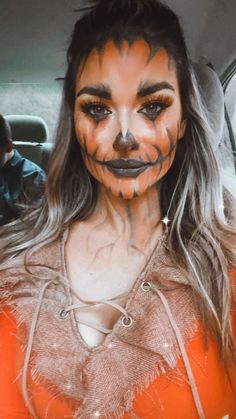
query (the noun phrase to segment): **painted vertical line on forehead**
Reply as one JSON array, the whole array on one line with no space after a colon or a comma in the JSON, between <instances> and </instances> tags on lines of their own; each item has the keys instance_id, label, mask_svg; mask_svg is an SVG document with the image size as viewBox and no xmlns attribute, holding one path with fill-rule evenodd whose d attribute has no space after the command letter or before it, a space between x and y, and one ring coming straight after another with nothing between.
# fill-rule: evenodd
<instances>
[{"instance_id":1,"label":"painted vertical line on forehead","mask_svg":"<svg viewBox=\"0 0 236 419\"><path fill-rule=\"evenodd\" d=\"M165 51L168 58L168 70L172 70L177 67L176 66L175 60L173 58L165 47L166 46L162 45L158 42L154 45L154 43L149 42L146 40L145 40L149 47L150 51L149 57L147 63L148 65L150 62L156 54L158 54L159 51L163 49Z\"/></svg>"},{"instance_id":2,"label":"painted vertical line on forehead","mask_svg":"<svg viewBox=\"0 0 236 419\"><path fill-rule=\"evenodd\" d=\"M169 53L166 49L166 51L168 56L168 70L176 70L177 72L177 67L176 63L174 59Z\"/></svg>"},{"instance_id":3,"label":"painted vertical line on forehead","mask_svg":"<svg viewBox=\"0 0 236 419\"><path fill-rule=\"evenodd\" d=\"M161 43L157 41L151 42L147 38L141 37L137 33L137 37L133 37L131 40L128 36L121 39L117 40L113 37L106 39L101 46L96 46L89 52L96 51L98 55L98 59L100 68L101 68L103 64L103 60L106 48L108 43L112 43L121 56L124 55L125 46L127 45L129 47L125 50L129 53L129 50L133 47L135 43L141 41L145 42L148 47L150 52L147 60L146 65L148 65L153 58L161 49L165 50L168 57L168 67L169 69L173 68L172 65L173 60L168 52L164 46L160 44Z\"/></svg>"},{"instance_id":4,"label":"painted vertical line on forehead","mask_svg":"<svg viewBox=\"0 0 236 419\"><path fill-rule=\"evenodd\" d=\"M90 53L85 57L83 58L82 59L79 64L77 68L77 72L75 81L74 82L74 83L77 84L77 82L81 76L84 70L88 57ZM77 95L76 84L75 86L74 85L75 93L75 101L77 96Z\"/></svg>"}]
</instances>

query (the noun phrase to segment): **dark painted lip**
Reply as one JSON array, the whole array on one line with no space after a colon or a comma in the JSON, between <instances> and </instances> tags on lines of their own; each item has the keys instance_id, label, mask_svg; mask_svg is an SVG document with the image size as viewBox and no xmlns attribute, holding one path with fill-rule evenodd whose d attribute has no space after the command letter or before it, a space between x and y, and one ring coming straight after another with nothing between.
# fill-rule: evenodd
<instances>
[{"instance_id":1,"label":"dark painted lip","mask_svg":"<svg viewBox=\"0 0 236 419\"><path fill-rule=\"evenodd\" d=\"M146 164L139 167L130 168L126 168L120 167L122 168L112 167L108 165L107 164L107 169L112 172L115 176L120 177L131 177L135 178L141 173L145 171L145 170L150 166Z\"/></svg>"},{"instance_id":2,"label":"dark painted lip","mask_svg":"<svg viewBox=\"0 0 236 419\"><path fill-rule=\"evenodd\" d=\"M107 168L122 169L136 169L143 168L145 171L146 166L150 165L150 163L134 159L126 159L122 158L124 159L114 159L109 161L105 161L102 163L109 167Z\"/></svg>"}]
</instances>

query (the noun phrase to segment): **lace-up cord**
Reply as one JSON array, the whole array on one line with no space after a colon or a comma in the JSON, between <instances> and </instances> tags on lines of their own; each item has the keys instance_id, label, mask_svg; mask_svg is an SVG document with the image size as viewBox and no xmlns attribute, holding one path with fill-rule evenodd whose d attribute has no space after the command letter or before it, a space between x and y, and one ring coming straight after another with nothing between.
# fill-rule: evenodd
<instances>
[{"instance_id":1,"label":"lace-up cord","mask_svg":"<svg viewBox=\"0 0 236 419\"><path fill-rule=\"evenodd\" d=\"M152 284L151 289L157 293L166 311L168 318L173 329L175 333L182 356L188 377L190 386L191 386L192 393L197 411L200 419L205 419L205 415L203 409L200 399L195 381L189 360L185 347L182 335L176 322L173 316L167 300L161 291Z\"/></svg>"},{"instance_id":2,"label":"lace-up cord","mask_svg":"<svg viewBox=\"0 0 236 419\"><path fill-rule=\"evenodd\" d=\"M109 300L88 301L86 302L88 306L82 306L78 304L74 304L64 308L63 310L66 314L67 313L74 310L79 310L88 309L92 307L100 304L104 304L112 307L123 313L126 319L129 319L129 316L126 310L120 305L110 300L114 300L114 298ZM82 324L86 325L99 331L105 334L109 334L112 330L113 329L108 329L102 326L99 326L93 323L85 321L79 320L76 317L76 322ZM120 298L120 297L129 294L127 293L118 296L116 299ZM82 302L86 301L79 298Z\"/></svg>"},{"instance_id":3,"label":"lace-up cord","mask_svg":"<svg viewBox=\"0 0 236 419\"><path fill-rule=\"evenodd\" d=\"M44 295L45 292L47 288L51 283L55 283L55 280L48 280L42 287L39 294L38 300L35 311L33 315L28 338L23 367L22 374L22 393L26 406L29 410L30 414L32 415L34 419L37 419L37 416L31 403L30 398L28 393L27 378L28 369L33 342L34 336L39 315Z\"/></svg>"}]
</instances>

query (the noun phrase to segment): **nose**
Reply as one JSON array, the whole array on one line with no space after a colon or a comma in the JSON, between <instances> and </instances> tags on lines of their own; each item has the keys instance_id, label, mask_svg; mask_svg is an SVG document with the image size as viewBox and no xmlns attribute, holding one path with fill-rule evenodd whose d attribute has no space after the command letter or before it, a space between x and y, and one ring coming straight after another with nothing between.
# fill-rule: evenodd
<instances>
[{"instance_id":1,"label":"nose","mask_svg":"<svg viewBox=\"0 0 236 419\"><path fill-rule=\"evenodd\" d=\"M139 145L135 138L133 134L128 130L124 136L121 131L117 135L113 144L113 147L115 151L123 153L126 153L133 150L137 150L139 147Z\"/></svg>"}]
</instances>

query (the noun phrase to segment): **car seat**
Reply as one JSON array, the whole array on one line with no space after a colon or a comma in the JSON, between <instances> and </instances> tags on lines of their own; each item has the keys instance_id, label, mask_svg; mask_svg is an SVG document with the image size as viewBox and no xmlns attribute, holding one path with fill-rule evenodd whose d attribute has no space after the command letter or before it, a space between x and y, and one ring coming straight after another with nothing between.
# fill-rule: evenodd
<instances>
[{"instance_id":1,"label":"car seat","mask_svg":"<svg viewBox=\"0 0 236 419\"><path fill-rule=\"evenodd\" d=\"M208 115L210 123L210 127L215 134L215 143L214 145L216 152L222 139L225 119L224 100L224 95L223 88L221 84L220 80L216 72L211 68L205 64L199 63L193 63L193 67L195 75L203 102L205 105ZM223 169L223 182L225 187L236 197L236 176L228 174Z\"/></svg>"}]
</instances>

